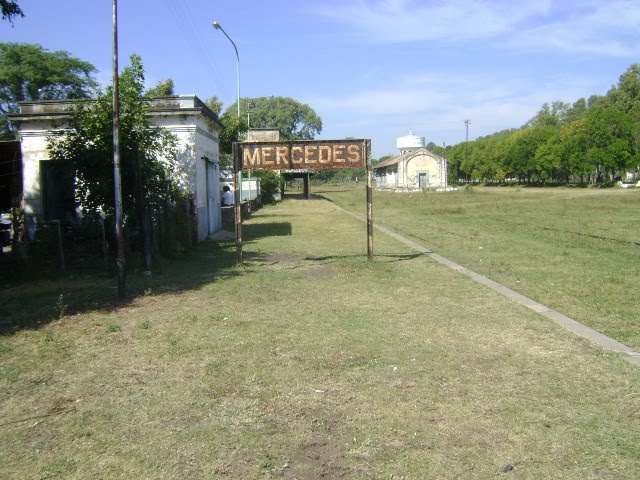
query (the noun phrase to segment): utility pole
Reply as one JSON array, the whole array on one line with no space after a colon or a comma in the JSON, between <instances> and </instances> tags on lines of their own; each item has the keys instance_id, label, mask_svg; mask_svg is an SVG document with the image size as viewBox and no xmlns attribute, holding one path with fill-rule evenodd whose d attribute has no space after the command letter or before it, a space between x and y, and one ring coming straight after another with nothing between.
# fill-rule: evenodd
<instances>
[{"instance_id":1,"label":"utility pole","mask_svg":"<svg viewBox=\"0 0 640 480\"><path fill-rule=\"evenodd\" d=\"M120 165L120 131L119 98L118 52L117 15L117 0L113 0L113 151L114 173L115 215L115 224L117 244L117 256L116 260L118 281L118 290L119 298L124 299L126 296L124 266L125 267L122 202L121 182Z\"/></svg>"},{"instance_id":2,"label":"utility pole","mask_svg":"<svg viewBox=\"0 0 640 480\"><path fill-rule=\"evenodd\" d=\"M472 120L466 119L464 122L466 129L465 150L465 159L466 167L465 171L466 177L466 182L469 183L469 175L468 168L469 170L468 151L468 134L469 126Z\"/></svg>"},{"instance_id":3,"label":"utility pole","mask_svg":"<svg viewBox=\"0 0 640 480\"><path fill-rule=\"evenodd\" d=\"M446 158L446 144L443 140L443 153L442 157L444 158L444 164L443 166L444 170L443 174L444 178L444 182L445 190L445 192L448 186L448 162Z\"/></svg>"},{"instance_id":4,"label":"utility pole","mask_svg":"<svg viewBox=\"0 0 640 480\"><path fill-rule=\"evenodd\" d=\"M251 102L247 101L247 135L246 140L248 141L249 139L250 123L250 110ZM248 198L250 203L252 196L251 177L251 173L250 169L247 173L248 182L249 188L249 194Z\"/></svg>"}]
</instances>

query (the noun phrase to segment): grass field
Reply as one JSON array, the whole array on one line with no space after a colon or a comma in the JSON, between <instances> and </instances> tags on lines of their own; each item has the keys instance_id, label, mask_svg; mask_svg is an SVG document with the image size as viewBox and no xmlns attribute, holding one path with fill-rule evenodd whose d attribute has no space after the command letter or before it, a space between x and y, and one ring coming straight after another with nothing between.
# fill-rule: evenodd
<instances>
[{"instance_id":1,"label":"grass field","mask_svg":"<svg viewBox=\"0 0 640 480\"><path fill-rule=\"evenodd\" d=\"M546 188L476 188L467 191L405 194L375 191L374 200L374 220L455 261L563 313L636 349L640 349L640 300L638 284L640 277L640 190ZM363 212L364 192L342 185L335 187L318 187L316 191L353 211Z\"/></svg>"},{"instance_id":2,"label":"grass field","mask_svg":"<svg viewBox=\"0 0 640 480\"><path fill-rule=\"evenodd\" d=\"M517 479L636 479L640 470L640 370L614 354L604 352L549 321L382 235L376 235L376 259L368 263L364 226L324 200L287 200L259 211L244 223L246 269L235 268L233 245L206 242L176 261L165 261L154 277L129 276L130 302L115 304L116 289L112 278L66 278L59 281L9 286L0 293L0 307L4 324L20 328L0 338L0 479L47 478L234 478ZM483 250L498 249L479 226L472 226L468 236L482 241ZM334 190L330 196L343 204L362 197ZM451 206L453 219L472 209L462 202ZM376 217L383 222L383 198L376 196Z\"/></svg>"}]
</instances>

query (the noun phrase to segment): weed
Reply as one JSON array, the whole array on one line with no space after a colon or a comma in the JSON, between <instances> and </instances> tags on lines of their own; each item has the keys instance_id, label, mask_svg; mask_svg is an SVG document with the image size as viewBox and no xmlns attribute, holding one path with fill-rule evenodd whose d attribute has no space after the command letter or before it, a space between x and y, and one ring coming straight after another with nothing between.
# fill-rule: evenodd
<instances>
[{"instance_id":1,"label":"weed","mask_svg":"<svg viewBox=\"0 0 640 480\"><path fill-rule=\"evenodd\" d=\"M123 329L122 328L120 324L110 324L106 329L106 333L112 333L119 332Z\"/></svg>"},{"instance_id":2,"label":"weed","mask_svg":"<svg viewBox=\"0 0 640 480\"><path fill-rule=\"evenodd\" d=\"M268 470L272 470L276 468L275 464L272 462L268 460L266 460L261 463L261 468Z\"/></svg>"},{"instance_id":3,"label":"weed","mask_svg":"<svg viewBox=\"0 0 640 480\"><path fill-rule=\"evenodd\" d=\"M145 329L150 329L152 325L153 324L149 321L144 321L144 322L140 324L140 328Z\"/></svg>"},{"instance_id":4,"label":"weed","mask_svg":"<svg viewBox=\"0 0 640 480\"><path fill-rule=\"evenodd\" d=\"M66 314L68 306L65 302L64 297L65 296L61 293L58 297L54 310L58 319L62 317Z\"/></svg>"}]
</instances>

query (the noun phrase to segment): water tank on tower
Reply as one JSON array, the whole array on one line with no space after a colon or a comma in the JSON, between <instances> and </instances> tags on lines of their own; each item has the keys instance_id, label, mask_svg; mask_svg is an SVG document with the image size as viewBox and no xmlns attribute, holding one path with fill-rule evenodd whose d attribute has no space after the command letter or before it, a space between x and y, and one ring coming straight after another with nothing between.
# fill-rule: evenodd
<instances>
[{"instance_id":1,"label":"water tank on tower","mask_svg":"<svg viewBox=\"0 0 640 480\"><path fill-rule=\"evenodd\" d=\"M400 150L400 154L402 154L416 150L425 146L425 138L414 135L410 129L409 135L397 138L396 144L398 149Z\"/></svg>"}]
</instances>

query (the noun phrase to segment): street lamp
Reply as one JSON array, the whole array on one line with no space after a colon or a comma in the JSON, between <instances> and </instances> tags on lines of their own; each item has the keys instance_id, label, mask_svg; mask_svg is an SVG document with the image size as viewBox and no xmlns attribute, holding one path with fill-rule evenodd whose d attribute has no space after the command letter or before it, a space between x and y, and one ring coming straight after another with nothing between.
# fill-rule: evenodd
<instances>
[{"instance_id":1,"label":"street lamp","mask_svg":"<svg viewBox=\"0 0 640 480\"><path fill-rule=\"evenodd\" d=\"M233 41L219 23L217 21L212 24L215 29L221 30L231 43L233 46L236 54L237 60L237 108L238 118L240 118L240 63L238 49Z\"/></svg>"},{"instance_id":2,"label":"street lamp","mask_svg":"<svg viewBox=\"0 0 640 480\"><path fill-rule=\"evenodd\" d=\"M237 262L238 266L243 266L242 253L242 232L241 225L242 221L241 214L242 184L242 171L238 164L236 174L234 177L234 191L235 195L234 210L236 237L236 242ZM212 24L215 29L221 30L231 43L233 45L237 59L237 107L238 121L240 121L240 63L238 50L236 45L219 23L216 21ZM234 165L237 163L234 157Z\"/></svg>"}]
</instances>

